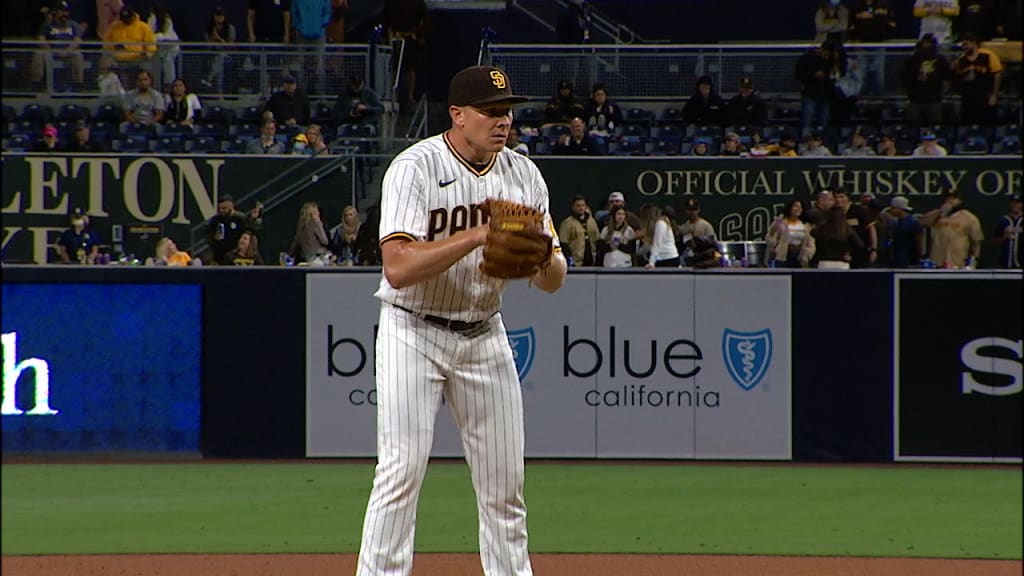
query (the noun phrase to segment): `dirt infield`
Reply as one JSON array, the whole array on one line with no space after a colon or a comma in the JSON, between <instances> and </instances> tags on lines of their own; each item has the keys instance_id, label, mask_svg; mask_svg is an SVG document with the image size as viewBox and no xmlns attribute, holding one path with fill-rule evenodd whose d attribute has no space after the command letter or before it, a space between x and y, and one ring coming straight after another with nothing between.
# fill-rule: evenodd
<instances>
[{"instance_id":1,"label":"dirt infield","mask_svg":"<svg viewBox=\"0 0 1024 576\"><path fill-rule=\"evenodd\" d=\"M539 576L871 576L1021 576L1024 563L1017 561L873 558L658 555L536 554L532 556L535 573ZM240 555L114 555L92 556L6 556L2 558L2 573L6 576L67 576L345 576L355 573L355 555L286 554ZM482 572L476 554L417 554L413 576L479 576Z\"/></svg>"}]
</instances>

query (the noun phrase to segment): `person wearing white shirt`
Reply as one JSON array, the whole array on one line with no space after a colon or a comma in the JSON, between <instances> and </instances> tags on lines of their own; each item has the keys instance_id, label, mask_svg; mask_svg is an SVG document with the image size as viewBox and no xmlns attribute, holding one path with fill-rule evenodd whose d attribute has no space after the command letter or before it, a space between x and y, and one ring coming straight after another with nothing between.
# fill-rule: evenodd
<instances>
[{"instance_id":1,"label":"person wearing white shirt","mask_svg":"<svg viewBox=\"0 0 1024 576\"><path fill-rule=\"evenodd\" d=\"M916 0L913 9L913 16L921 19L919 39L929 33L935 37L940 46L952 42L953 21L958 16L960 11L959 0Z\"/></svg>"},{"instance_id":2,"label":"person wearing white shirt","mask_svg":"<svg viewBox=\"0 0 1024 576\"><path fill-rule=\"evenodd\" d=\"M921 143L912 153L912 156L924 156L943 157L949 154L945 148L938 144L936 135L930 133L923 135Z\"/></svg>"},{"instance_id":3,"label":"person wearing white shirt","mask_svg":"<svg viewBox=\"0 0 1024 576\"><path fill-rule=\"evenodd\" d=\"M643 223L643 241L649 247L646 268L666 267L671 268L678 268L680 264L679 254L671 224L663 214L661 208L655 204L645 204L641 209L640 217Z\"/></svg>"}]
</instances>

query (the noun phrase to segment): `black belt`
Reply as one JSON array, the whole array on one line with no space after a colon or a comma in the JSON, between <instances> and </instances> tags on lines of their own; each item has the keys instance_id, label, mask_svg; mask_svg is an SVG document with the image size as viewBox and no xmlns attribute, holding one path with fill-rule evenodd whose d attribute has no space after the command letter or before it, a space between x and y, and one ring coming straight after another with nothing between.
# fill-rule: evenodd
<instances>
[{"instance_id":1,"label":"black belt","mask_svg":"<svg viewBox=\"0 0 1024 576\"><path fill-rule=\"evenodd\" d=\"M437 316L422 314L398 305L394 306L403 311L418 317L429 323L456 333L469 333L478 332L482 333L481 329L489 322L490 318L478 321L468 321L452 320Z\"/></svg>"}]
</instances>

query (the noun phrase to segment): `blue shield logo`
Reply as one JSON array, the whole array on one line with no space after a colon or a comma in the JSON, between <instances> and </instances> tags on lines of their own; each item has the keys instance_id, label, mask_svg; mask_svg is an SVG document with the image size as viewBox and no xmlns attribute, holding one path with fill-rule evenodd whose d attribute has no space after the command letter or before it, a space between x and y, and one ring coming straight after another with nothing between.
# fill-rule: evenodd
<instances>
[{"instance_id":1,"label":"blue shield logo","mask_svg":"<svg viewBox=\"0 0 1024 576\"><path fill-rule=\"evenodd\" d=\"M520 381L523 381L530 370L534 359L536 343L534 329L531 327L525 329L514 331L510 331L507 333Z\"/></svg>"},{"instance_id":2,"label":"blue shield logo","mask_svg":"<svg viewBox=\"0 0 1024 576\"><path fill-rule=\"evenodd\" d=\"M739 386L745 390L752 390L764 377L770 364L772 355L772 340L771 331L767 329L755 332L742 332L726 329L723 334L722 345L723 358L730 375Z\"/></svg>"}]
</instances>

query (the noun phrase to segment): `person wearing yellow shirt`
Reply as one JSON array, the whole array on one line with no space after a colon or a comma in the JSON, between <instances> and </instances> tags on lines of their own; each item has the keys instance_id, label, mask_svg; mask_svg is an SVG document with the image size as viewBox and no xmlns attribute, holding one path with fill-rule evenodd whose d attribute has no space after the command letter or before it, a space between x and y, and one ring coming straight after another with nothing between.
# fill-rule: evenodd
<instances>
[{"instance_id":1,"label":"person wearing yellow shirt","mask_svg":"<svg viewBox=\"0 0 1024 576\"><path fill-rule=\"evenodd\" d=\"M108 45L113 44L115 61L124 62L136 62L150 59L155 55L157 50L155 34L147 23L140 20L137 14L130 8L126 6L121 9L119 20L110 25L104 40Z\"/></svg>"}]
</instances>

